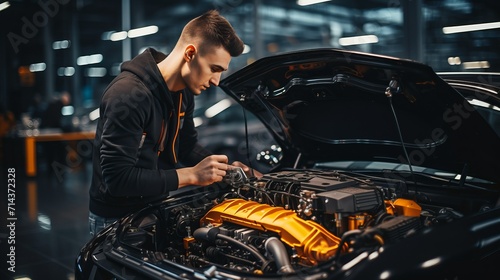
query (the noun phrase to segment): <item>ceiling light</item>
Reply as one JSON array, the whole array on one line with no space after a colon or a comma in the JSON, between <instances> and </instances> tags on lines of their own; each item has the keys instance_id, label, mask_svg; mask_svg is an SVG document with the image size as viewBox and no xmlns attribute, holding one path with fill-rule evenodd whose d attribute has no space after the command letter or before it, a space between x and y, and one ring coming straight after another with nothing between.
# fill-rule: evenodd
<instances>
[{"instance_id":1,"label":"ceiling light","mask_svg":"<svg viewBox=\"0 0 500 280\"><path fill-rule=\"evenodd\" d=\"M228 99L222 99L222 100L218 102L210 107L205 111L205 115L207 118L211 118L215 116L225 110L231 106L231 101Z\"/></svg>"},{"instance_id":2,"label":"ceiling light","mask_svg":"<svg viewBox=\"0 0 500 280\"><path fill-rule=\"evenodd\" d=\"M489 62L487 61L472 61L470 62L463 62L462 64L464 69L480 69L489 68L490 66Z\"/></svg>"},{"instance_id":3,"label":"ceiling light","mask_svg":"<svg viewBox=\"0 0 500 280\"><path fill-rule=\"evenodd\" d=\"M1 11L8 8L9 6L10 8L10 4L9 1L4 1L6 2L0 3L0 11Z\"/></svg>"},{"instance_id":4,"label":"ceiling light","mask_svg":"<svg viewBox=\"0 0 500 280\"><path fill-rule=\"evenodd\" d=\"M154 34L158 32L158 26L152 25L153 26L148 26L140 28L132 29L128 31L128 37L130 38L134 38L149 35Z\"/></svg>"},{"instance_id":5,"label":"ceiling light","mask_svg":"<svg viewBox=\"0 0 500 280\"><path fill-rule=\"evenodd\" d=\"M103 77L105 76L107 72L106 68L102 67L93 67L88 69L87 68L86 75L88 77Z\"/></svg>"},{"instance_id":6,"label":"ceiling light","mask_svg":"<svg viewBox=\"0 0 500 280\"><path fill-rule=\"evenodd\" d=\"M46 64L42 62L43 63L39 63L31 64L29 67L30 72L40 72L45 70L46 68Z\"/></svg>"},{"instance_id":7,"label":"ceiling light","mask_svg":"<svg viewBox=\"0 0 500 280\"><path fill-rule=\"evenodd\" d=\"M378 41L378 37L374 35L364 35L364 36L344 37L339 39L339 44L342 46L357 45L364 44L377 43Z\"/></svg>"},{"instance_id":8,"label":"ceiling light","mask_svg":"<svg viewBox=\"0 0 500 280\"><path fill-rule=\"evenodd\" d=\"M500 22L490 22L492 23L487 23L475 24L467 25L455 26L443 27L442 31L443 31L444 34L451 34L455 33L468 32L484 30L500 28Z\"/></svg>"},{"instance_id":9,"label":"ceiling light","mask_svg":"<svg viewBox=\"0 0 500 280\"><path fill-rule=\"evenodd\" d=\"M57 75L62 77L63 76L70 77L68 76L73 76L75 73L75 68L73 67L59 67L57 71Z\"/></svg>"},{"instance_id":10,"label":"ceiling light","mask_svg":"<svg viewBox=\"0 0 500 280\"><path fill-rule=\"evenodd\" d=\"M249 53L251 49L249 45L245 44L244 43L244 48L242 54L244 54Z\"/></svg>"},{"instance_id":11,"label":"ceiling light","mask_svg":"<svg viewBox=\"0 0 500 280\"><path fill-rule=\"evenodd\" d=\"M331 0L297 0L297 4L301 6L304 6L316 4L329 1Z\"/></svg>"},{"instance_id":12,"label":"ceiling light","mask_svg":"<svg viewBox=\"0 0 500 280\"><path fill-rule=\"evenodd\" d=\"M70 44L70 41L68 40L63 40L61 41L57 41L53 42L52 47L55 50L61 49L65 49L69 48Z\"/></svg>"},{"instance_id":13,"label":"ceiling light","mask_svg":"<svg viewBox=\"0 0 500 280\"><path fill-rule=\"evenodd\" d=\"M444 260L440 257L435 257L437 258L430 259L426 261L424 261L421 265L422 268L427 268L435 266L443 261Z\"/></svg>"},{"instance_id":14,"label":"ceiling light","mask_svg":"<svg viewBox=\"0 0 500 280\"><path fill-rule=\"evenodd\" d=\"M461 64L461 60L460 57L448 57L448 61L449 65L459 65Z\"/></svg>"},{"instance_id":15,"label":"ceiling light","mask_svg":"<svg viewBox=\"0 0 500 280\"><path fill-rule=\"evenodd\" d=\"M100 63L103 59L103 55L101 54L92 54L94 55L81 56L77 58L77 65L81 65L80 66L84 65Z\"/></svg>"},{"instance_id":16,"label":"ceiling light","mask_svg":"<svg viewBox=\"0 0 500 280\"><path fill-rule=\"evenodd\" d=\"M123 40L127 38L127 32L125 31L121 31L119 32L115 32L110 35L110 40L113 41L118 41Z\"/></svg>"},{"instance_id":17,"label":"ceiling light","mask_svg":"<svg viewBox=\"0 0 500 280\"><path fill-rule=\"evenodd\" d=\"M200 117L193 117L193 122L195 127L197 127L203 124L203 119Z\"/></svg>"},{"instance_id":18,"label":"ceiling light","mask_svg":"<svg viewBox=\"0 0 500 280\"><path fill-rule=\"evenodd\" d=\"M101 35L101 40L111 40L112 33L113 34L117 32L115 31L105 31L107 32L103 32Z\"/></svg>"},{"instance_id":19,"label":"ceiling light","mask_svg":"<svg viewBox=\"0 0 500 280\"><path fill-rule=\"evenodd\" d=\"M100 117L100 113L99 108L98 108L94 110L89 113L89 120L92 121L93 121L99 118Z\"/></svg>"}]
</instances>

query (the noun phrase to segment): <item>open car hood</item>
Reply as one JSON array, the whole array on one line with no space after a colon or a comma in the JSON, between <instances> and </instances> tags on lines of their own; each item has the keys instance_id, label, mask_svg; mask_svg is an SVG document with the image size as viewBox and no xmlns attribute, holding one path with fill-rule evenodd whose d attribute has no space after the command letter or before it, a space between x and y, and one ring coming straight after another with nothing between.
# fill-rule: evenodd
<instances>
[{"instance_id":1,"label":"open car hood","mask_svg":"<svg viewBox=\"0 0 500 280\"><path fill-rule=\"evenodd\" d=\"M409 159L413 165L494 181L500 183L500 138L474 109L464 97L443 80L428 66L413 61L384 56L333 49L318 49L282 54L261 59L221 80L220 87L263 121L283 150L283 164L291 166L299 161L303 164L330 161L377 161L407 164Z\"/></svg>"}]
</instances>

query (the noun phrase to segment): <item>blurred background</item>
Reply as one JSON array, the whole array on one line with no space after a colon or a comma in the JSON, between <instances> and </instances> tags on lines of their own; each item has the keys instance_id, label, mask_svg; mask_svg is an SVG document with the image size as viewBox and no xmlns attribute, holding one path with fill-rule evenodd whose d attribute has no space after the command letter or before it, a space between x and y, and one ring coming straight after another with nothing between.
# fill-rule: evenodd
<instances>
[{"instance_id":1,"label":"blurred background","mask_svg":"<svg viewBox=\"0 0 500 280\"><path fill-rule=\"evenodd\" d=\"M143 51L147 47L153 47L168 53L174 45L183 26L187 21L209 9L217 9L229 20L246 44L245 54L232 60L228 74L264 56L287 51L319 47L348 49L417 60L430 65L437 71L500 71L500 2L493 0L385 0L359 1L257 0L147 0L143 1L129 0L0 0L0 65L0 105L12 111L17 119L25 112L48 103L62 92L69 91L75 111L85 108L95 108L103 89L118 73L121 62L129 59Z\"/></svg>"},{"instance_id":2,"label":"blurred background","mask_svg":"<svg viewBox=\"0 0 500 280\"><path fill-rule=\"evenodd\" d=\"M500 0L354 0L347 1L277 0L142 0L0 0L0 160L2 187L6 180L7 168L16 168L16 257L17 273L11 273L5 269L7 229L0 230L0 279L73 279L74 257L89 238L87 222L88 189L91 176L90 153L100 97L107 84L118 74L122 62L131 59L149 46L168 53L174 46L183 26L191 19L210 9L216 9L230 21L246 45L243 55L233 59L224 77L262 57L290 51L313 48L337 48L371 53L415 60L430 65L436 72L500 72ZM198 97L195 118L202 144L218 153L228 154L232 160L255 160L259 150L270 148L274 141L254 116L243 111L236 102L225 97L220 89L211 89ZM0 193L0 220L6 222L6 190ZM279 148L275 148L273 156L279 157ZM248 138L252 146L245 145Z\"/></svg>"}]
</instances>

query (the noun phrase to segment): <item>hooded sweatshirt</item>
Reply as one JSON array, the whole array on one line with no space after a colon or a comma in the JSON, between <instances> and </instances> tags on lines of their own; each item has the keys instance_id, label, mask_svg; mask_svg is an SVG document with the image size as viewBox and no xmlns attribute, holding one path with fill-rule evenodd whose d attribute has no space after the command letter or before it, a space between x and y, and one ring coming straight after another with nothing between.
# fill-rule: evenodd
<instances>
[{"instance_id":1,"label":"hooded sweatshirt","mask_svg":"<svg viewBox=\"0 0 500 280\"><path fill-rule=\"evenodd\" d=\"M93 177L89 192L90 196L89 208L92 213L107 218L118 218L145 207L148 203L166 197L169 192L177 189L179 182L175 168L194 165L211 153L198 145L196 132L193 121L194 97L187 89L177 92L170 92L156 64L167 56L151 48L122 65L121 72L106 88L101 99L100 112L93 148Z\"/></svg>"}]
</instances>

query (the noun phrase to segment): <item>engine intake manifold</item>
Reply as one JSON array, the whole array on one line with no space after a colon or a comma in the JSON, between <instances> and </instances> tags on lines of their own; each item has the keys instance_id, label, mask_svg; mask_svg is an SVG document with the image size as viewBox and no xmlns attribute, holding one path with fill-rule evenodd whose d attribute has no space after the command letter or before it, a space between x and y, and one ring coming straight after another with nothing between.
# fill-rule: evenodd
<instances>
[{"instance_id":1,"label":"engine intake manifold","mask_svg":"<svg viewBox=\"0 0 500 280\"><path fill-rule=\"evenodd\" d=\"M308 265L315 265L319 262L326 261L332 257L339 248L340 238L332 234L318 223L310 220L302 220L293 210L286 210L281 207L273 207L266 204L262 204L252 201L248 201L241 199L231 199L213 207L200 221L201 226L206 226L210 224L214 226L219 226L226 222L232 223L266 232L269 231L276 233L280 238L282 242L295 249L297 254L300 258L301 263Z\"/></svg>"}]
</instances>

